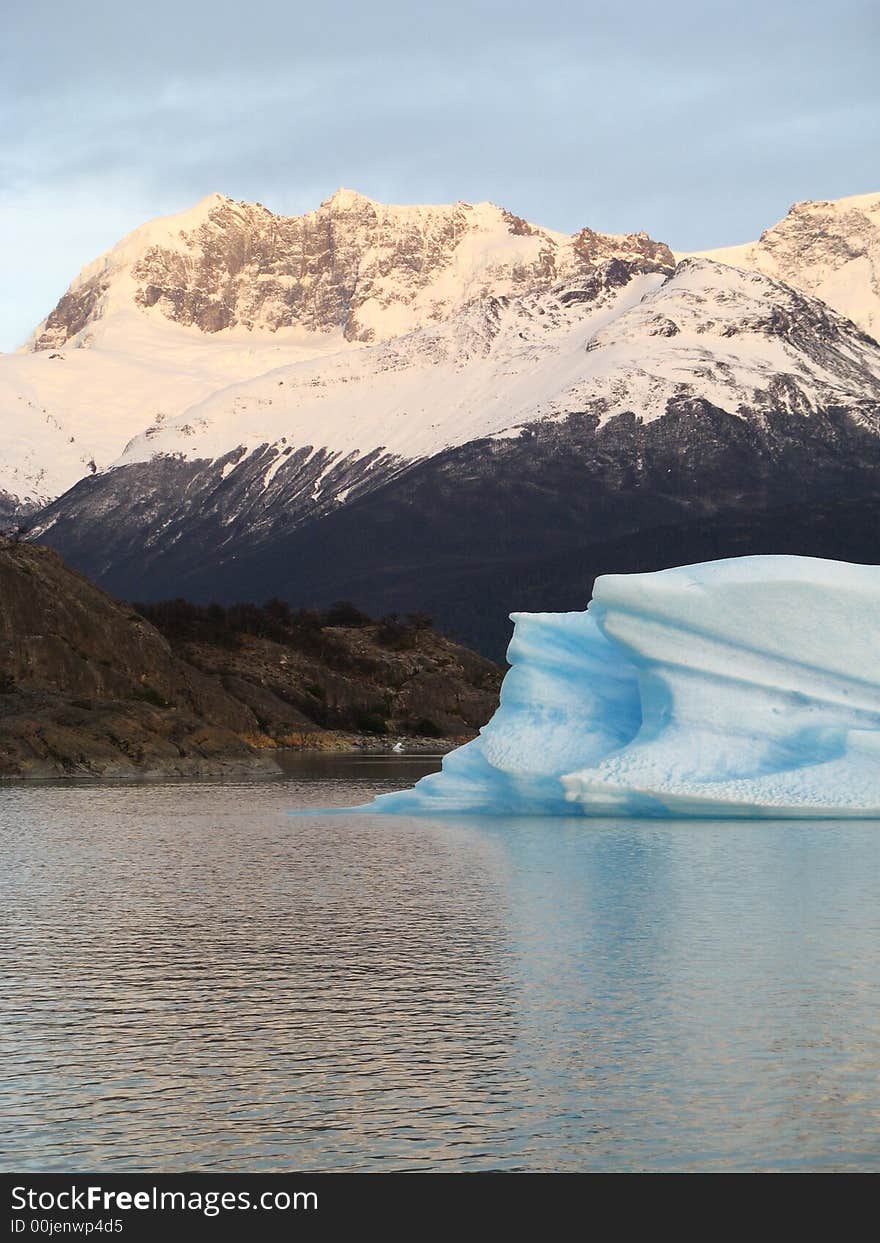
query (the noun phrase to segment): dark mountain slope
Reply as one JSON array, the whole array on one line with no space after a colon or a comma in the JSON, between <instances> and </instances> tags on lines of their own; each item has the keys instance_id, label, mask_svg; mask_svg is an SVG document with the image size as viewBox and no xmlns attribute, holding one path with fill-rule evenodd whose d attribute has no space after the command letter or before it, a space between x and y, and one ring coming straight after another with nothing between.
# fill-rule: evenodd
<instances>
[{"instance_id":1,"label":"dark mountain slope","mask_svg":"<svg viewBox=\"0 0 880 1243\"><path fill-rule=\"evenodd\" d=\"M52 541L118 595L154 598L179 592L195 599L264 598L273 594L320 605L344 595L372 611L426 609L455 634L497 658L502 656L510 610L585 607L594 572L655 569L713 556L783 551L871 560L876 521L867 498L863 514L851 500L880 492L880 441L869 426L880 410L865 405L858 420L848 410L832 408L805 416L782 411L747 420L698 401L671 402L667 415L648 423L624 414L600 426L595 415L571 414L565 421L531 424L518 438L473 442L413 467L370 494L293 532L268 532L256 547L239 546L228 557L219 556L206 518L199 541L180 539L157 555L121 546L108 510L108 537L98 546L78 542L76 494L93 511L92 489L108 488L98 480L86 480L66 498L66 509L48 534ZM183 486L190 465L169 459L163 464L167 487Z\"/></svg>"}]
</instances>

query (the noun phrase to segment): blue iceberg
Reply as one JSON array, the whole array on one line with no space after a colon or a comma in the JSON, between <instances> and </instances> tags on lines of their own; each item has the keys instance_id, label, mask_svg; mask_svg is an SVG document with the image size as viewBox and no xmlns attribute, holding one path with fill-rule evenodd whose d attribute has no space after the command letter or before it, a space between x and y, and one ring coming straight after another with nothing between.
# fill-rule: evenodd
<instances>
[{"instance_id":1,"label":"blue iceberg","mask_svg":"<svg viewBox=\"0 0 880 1243\"><path fill-rule=\"evenodd\" d=\"M369 810L410 815L442 814L721 817L880 817L880 568L792 556L753 556L647 573L599 577L586 613L516 614L499 708L477 739L445 756L441 772L423 778L412 789L380 796Z\"/></svg>"}]
</instances>

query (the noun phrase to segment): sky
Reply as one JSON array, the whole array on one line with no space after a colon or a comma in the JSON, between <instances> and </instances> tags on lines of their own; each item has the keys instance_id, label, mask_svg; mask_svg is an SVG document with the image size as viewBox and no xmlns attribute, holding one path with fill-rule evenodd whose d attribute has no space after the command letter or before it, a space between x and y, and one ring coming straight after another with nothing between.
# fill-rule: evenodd
<instances>
[{"instance_id":1,"label":"sky","mask_svg":"<svg viewBox=\"0 0 880 1243\"><path fill-rule=\"evenodd\" d=\"M289 214L310 210L342 184L385 202L493 201L546 227L570 232L585 225L608 232L646 231L680 251L748 241L782 216L793 202L880 190L878 54L880 50L880 10L874 0L664 0L580 0L449 0L427 4L412 0L151 0L143 5L124 0L30 0L5 9L0 51L0 351L19 346L85 264L146 219L184 209L214 190Z\"/></svg>"}]
</instances>

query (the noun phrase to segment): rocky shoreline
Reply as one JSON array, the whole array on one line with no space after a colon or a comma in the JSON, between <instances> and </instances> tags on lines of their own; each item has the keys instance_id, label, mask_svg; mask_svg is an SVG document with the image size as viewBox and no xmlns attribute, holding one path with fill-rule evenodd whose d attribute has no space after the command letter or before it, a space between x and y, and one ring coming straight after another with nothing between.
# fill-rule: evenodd
<instances>
[{"instance_id":1,"label":"rocky shoreline","mask_svg":"<svg viewBox=\"0 0 880 1243\"><path fill-rule=\"evenodd\" d=\"M280 747L262 750L252 748L235 755L225 751L212 755L202 748L174 756L151 756L138 762L128 757L85 752L79 738L76 752L59 753L56 749L42 757L32 754L11 757L7 754L0 756L0 785L33 781L56 781L60 779L97 779L110 781L194 779L270 779L285 775L285 758L307 754L346 757L370 756L423 757L444 755L467 741L464 737L445 739L421 739L404 736L379 741L371 735L328 732L314 734L300 747ZM1 745L6 746L9 736L4 734Z\"/></svg>"}]
</instances>

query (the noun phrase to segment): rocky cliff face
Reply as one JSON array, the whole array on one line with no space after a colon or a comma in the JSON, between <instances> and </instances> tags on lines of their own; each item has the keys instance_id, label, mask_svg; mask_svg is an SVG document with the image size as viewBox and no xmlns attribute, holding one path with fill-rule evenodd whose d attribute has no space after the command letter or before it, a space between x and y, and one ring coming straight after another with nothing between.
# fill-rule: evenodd
<instances>
[{"instance_id":1,"label":"rocky cliff face","mask_svg":"<svg viewBox=\"0 0 880 1243\"><path fill-rule=\"evenodd\" d=\"M283 746L355 746L364 728L378 738L390 730L414 736L427 729L432 737L468 737L492 714L501 677L497 667L418 624L324 626L311 617L306 628L277 624L272 637L240 633L230 626L185 640L173 635L171 641L134 609L111 599L48 549L0 540L0 776L113 775L142 772L194 774L259 767L273 769L272 752Z\"/></svg>"},{"instance_id":2,"label":"rocky cliff face","mask_svg":"<svg viewBox=\"0 0 880 1243\"><path fill-rule=\"evenodd\" d=\"M155 308L169 320L213 334L232 327L272 331L292 327L321 332L340 331L349 342L382 340L444 317L471 298L543 288L564 277L584 274L614 256L672 266L671 251L643 234L615 237L584 229L572 237L539 228L493 204L403 207L385 206L353 191L341 190L314 211L295 217L280 216L261 206L213 196L164 232L133 235L70 288L47 319L33 342L34 350L59 349L102 314L106 295L115 283L128 280L134 302L143 309Z\"/></svg>"}]
</instances>

